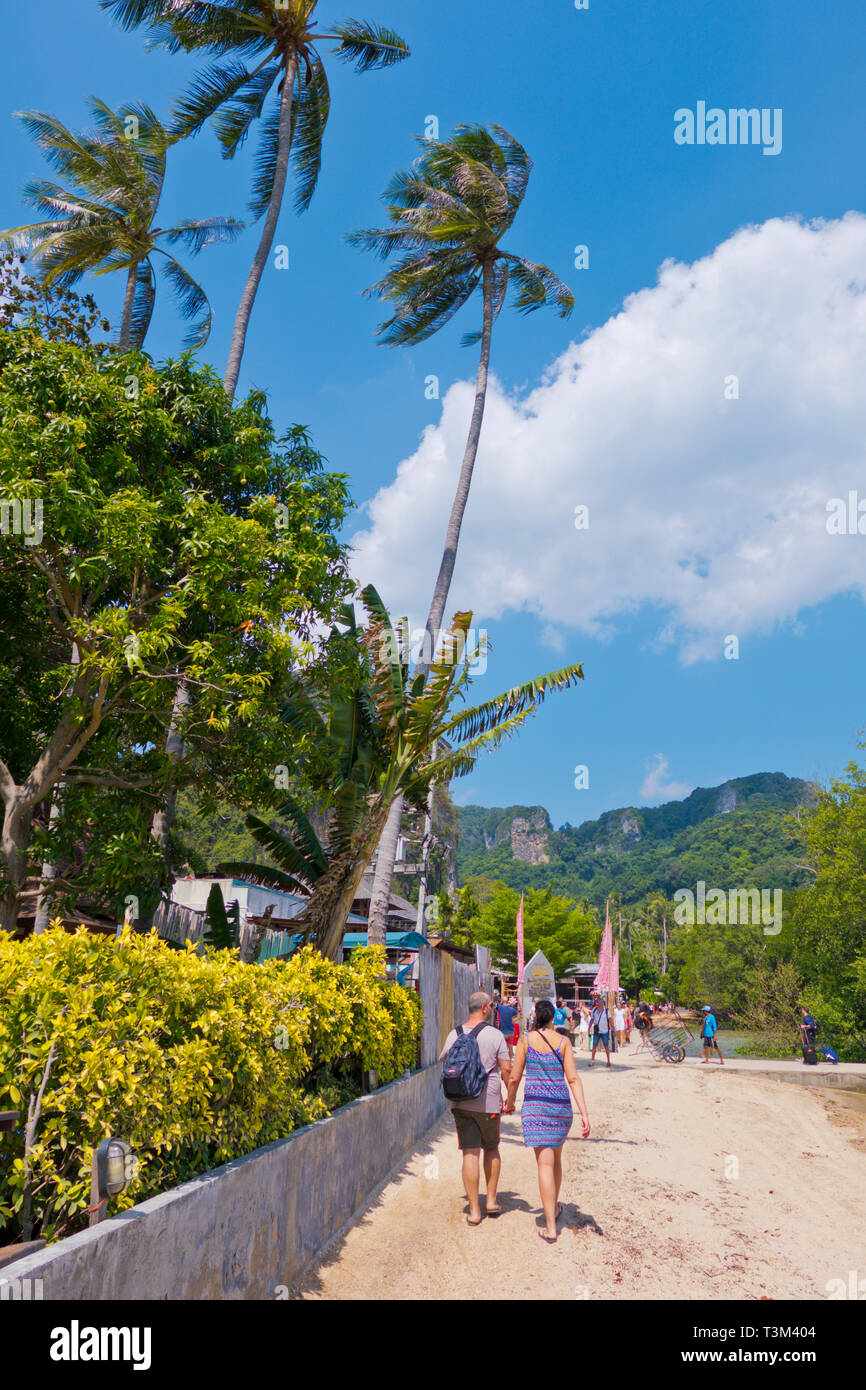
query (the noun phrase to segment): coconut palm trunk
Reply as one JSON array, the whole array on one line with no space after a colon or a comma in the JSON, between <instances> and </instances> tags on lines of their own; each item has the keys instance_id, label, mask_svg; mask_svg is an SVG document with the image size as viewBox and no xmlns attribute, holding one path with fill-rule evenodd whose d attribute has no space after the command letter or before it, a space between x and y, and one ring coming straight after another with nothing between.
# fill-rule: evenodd
<instances>
[{"instance_id":1,"label":"coconut palm trunk","mask_svg":"<svg viewBox=\"0 0 866 1390\"><path fill-rule=\"evenodd\" d=\"M292 140L292 113L294 85L297 73L297 53L293 53L286 67L281 96L278 135L278 149L274 180L262 233L239 304L233 330L224 382L225 389L230 398L234 397L237 386L250 316L267 260L273 243L285 188Z\"/></svg>"},{"instance_id":2,"label":"coconut palm trunk","mask_svg":"<svg viewBox=\"0 0 866 1390\"><path fill-rule=\"evenodd\" d=\"M493 261L486 261L483 268L483 325L474 404L463 461L449 519L441 562L426 624L424 646L415 674L426 674L434 656L454 571L458 544L479 445L486 401L493 322ZM368 927L368 944L385 944L386 923L403 807L402 797L397 797L392 804L379 847L371 894Z\"/></svg>"}]
</instances>

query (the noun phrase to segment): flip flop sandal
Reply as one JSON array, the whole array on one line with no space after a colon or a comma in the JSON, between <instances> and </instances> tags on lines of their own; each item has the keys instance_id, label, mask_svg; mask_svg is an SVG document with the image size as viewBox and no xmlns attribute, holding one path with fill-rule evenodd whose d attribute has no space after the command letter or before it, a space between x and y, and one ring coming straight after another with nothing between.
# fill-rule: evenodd
<instances>
[{"instance_id":1,"label":"flip flop sandal","mask_svg":"<svg viewBox=\"0 0 866 1390\"><path fill-rule=\"evenodd\" d=\"M489 1217L498 1217L503 1213L503 1209L500 1207L492 1207L494 1208L486 1207L486 1215Z\"/></svg>"},{"instance_id":2,"label":"flip flop sandal","mask_svg":"<svg viewBox=\"0 0 866 1390\"><path fill-rule=\"evenodd\" d=\"M548 1244L551 1245L557 1242L557 1238L548 1236L540 1227L537 1232L539 1237Z\"/></svg>"},{"instance_id":3,"label":"flip flop sandal","mask_svg":"<svg viewBox=\"0 0 866 1390\"><path fill-rule=\"evenodd\" d=\"M466 1224L473 1227L478 1227L481 1223L483 1218L479 1218L478 1220L473 1220L468 1216L464 1219L466 1220Z\"/></svg>"}]
</instances>

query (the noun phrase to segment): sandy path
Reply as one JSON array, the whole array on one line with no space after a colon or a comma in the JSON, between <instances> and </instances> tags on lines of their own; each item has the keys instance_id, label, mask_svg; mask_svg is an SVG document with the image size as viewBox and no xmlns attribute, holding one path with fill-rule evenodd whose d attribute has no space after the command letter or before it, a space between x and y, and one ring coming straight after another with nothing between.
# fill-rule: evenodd
<instances>
[{"instance_id":1,"label":"sandy path","mask_svg":"<svg viewBox=\"0 0 866 1390\"><path fill-rule=\"evenodd\" d=\"M611 1071L577 1056L593 1129L589 1141L570 1136L563 1151L565 1211L558 1243L549 1248L535 1234L541 1222L533 1152L523 1148L519 1115L502 1118L502 1216L468 1228L453 1124L447 1115L297 1291L301 1297L338 1300L519 1297L524 1299L663 1298L825 1299L827 1280L866 1273L866 1118L805 1087L763 1080L688 1061L676 1067L634 1054L634 1046L620 1055Z\"/></svg>"}]
</instances>

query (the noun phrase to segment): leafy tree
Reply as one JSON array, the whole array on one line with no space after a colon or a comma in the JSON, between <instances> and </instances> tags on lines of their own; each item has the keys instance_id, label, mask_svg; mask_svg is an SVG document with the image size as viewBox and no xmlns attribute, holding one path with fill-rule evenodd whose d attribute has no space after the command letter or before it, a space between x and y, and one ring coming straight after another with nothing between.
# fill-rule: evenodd
<instances>
[{"instance_id":1,"label":"leafy tree","mask_svg":"<svg viewBox=\"0 0 866 1390\"><path fill-rule=\"evenodd\" d=\"M520 208L533 166L523 146L502 127L458 125L450 141L421 140L422 153L410 170L396 173L384 195L389 224L386 228L357 230L348 240L385 258L398 256L397 264L367 292L394 305L394 314L378 329L382 343L399 346L420 344L441 328L478 291L482 300L482 328L465 336L465 343L480 343L475 399L466 446L426 625L426 647L417 672L426 672L441 631L480 438L485 406L493 324L512 288L514 307L524 314L553 303L564 318L573 310L573 295L550 268L500 247ZM384 921L393 873L402 807L398 801L392 808L378 856L370 907L371 923Z\"/></svg>"},{"instance_id":2,"label":"leafy tree","mask_svg":"<svg viewBox=\"0 0 866 1390\"><path fill-rule=\"evenodd\" d=\"M815 881L796 895L793 925L794 961L804 981L803 999L822 1024L824 1037L833 1036L847 1061L866 1057L866 827L866 769L851 761L843 778L835 779L819 794L816 808L803 819L809 865Z\"/></svg>"},{"instance_id":3,"label":"leafy tree","mask_svg":"<svg viewBox=\"0 0 866 1390\"><path fill-rule=\"evenodd\" d=\"M620 985L625 991L628 998L636 999L661 983L657 966L638 951L632 951L627 946L620 949Z\"/></svg>"},{"instance_id":4,"label":"leafy tree","mask_svg":"<svg viewBox=\"0 0 866 1390\"><path fill-rule=\"evenodd\" d=\"M669 973L676 986L678 1001L694 1008L709 1002L721 1016L743 1009L756 966L763 957L765 937L760 926L727 926L695 925L677 929L672 938L669 956Z\"/></svg>"},{"instance_id":5,"label":"leafy tree","mask_svg":"<svg viewBox=\"0 0 866 1390\"><path fill-rule=\"evenodd\" d=\"M0 241L20 244L23 238L47 285L70 287L86 273L99 275L126 270L127 281L119 340L121 350L144 343L155 303L154 255L162 257L161 270L171 287L184 318L195 320L187 342L201 347L210 335L211 313L205 292L175 257L156 244L162 238L170 245L181 242L196 256L208 243L234 241L244 224L226 217L182 221L170 229L154 227L163 187L170 137L150 107L127 105L116 113L98 99L89 102L96 133L76 135L51 115L36 111L17 113L48 161L65 176L66 186L40 179L26 183L23 197L43 214L45 220L0 232Z\"/></svg>"},{"instance_id":6,"label":"leafy tree","mask_svg":"<svg viewBox=\"0 0 866 1390\"><path fill-rule=\"evenodd\" d=\"M475 933L480 915L480 907L471 885L465 885L459 892L455 903L447 892L443 892L433 899L436 909L433 921L435 925L442 933L445 939L452 941L455 945L470 949L476 945Z\"/></svg>"},{"instance_id":7,"label":"leafy tree","mask_svg":"<svg viewBox=\"0 0 866 1390\"><path fill-rule=\"evenodd\" d=\"M32 647L24 660L8 648L0 685L14 691L38 671L32 721L0 712L0 792L4 806L2 926L13 926L33 850L34 821L62 778L64 817L39 835L80 842L84 801L98 788L121 788L132 798L160 798L170 774L163 746L176 681L181 674L192 691L182 731L189 752L181 779L259 805L272 781L277 710L293 664L313 656L313 626L333 613L350 585L336 533L346 511L344 479L327 473L304 432L296 429L278 443L260 395L234 410L215 375L185 359L156 368L143 356L42 339L24 324L0 334L0 492L13 503L41 503L42 535L4 534L0 542L0 591L16 595L22 606L15 619ZM110 883L117 883L120 858L102 855Z\"/></svg>"},{"instance_id":8,"label":"leafy tree","mask_svg":"<svg viewBox=\"0 0 866 1390\"><path fill-rule=\"evenodd\" d=\"M101 4L128 30L145 24L152 29L155 45L176 53L210 51L216 60L199 74L177 108L175 130L180 134L195 134L212 117L225 159L234 157L258 120L261 132L250 208L256 218L265 216L262 233L237 311L224 384L230 397L235 394L251 311L273 241L283 198L291 155L297 180L295 203L299 212L308 208L321 168L322 143L330 107L329 87L319 45L336 41L335 56L354 65L357 72L394 65L410 55L406 44L394 31L352 19L335 27L332 33L317 32L317 0L198 0L186 5L170 0L101 0Z\"/></svg>"},{"instance_id":9,"label":"leafy tree","mask_svg":"<svg viewBox=\"0 0 866 1390\"><path fill-rule=\"evenodd\" d=\"M550 962L556 976L562 976L569 967L595 957L600 935L594 912L586 905L555 894L550 890L529 890L524 897L524 928L525 956L528 961L539 948ZM490 947L493 960L507 964L512 971L517 967L516 920L520 898L519 893L500 882L491 897L481 905L474 930L477 944Z\"/></svg>"}]
</instances>

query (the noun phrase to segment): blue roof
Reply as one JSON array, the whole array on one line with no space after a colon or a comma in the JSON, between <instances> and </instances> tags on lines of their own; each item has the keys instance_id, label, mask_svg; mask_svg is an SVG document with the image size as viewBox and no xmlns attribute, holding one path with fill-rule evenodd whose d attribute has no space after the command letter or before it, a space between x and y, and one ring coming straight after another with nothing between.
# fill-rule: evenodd
<instances>
[{"instance_id":1,"label":"blue roof","mask_svg":"<svg viewBox=\"0 0 866 1390\"><path fill-rule=\"evenodd\" d=\"M418 950L429 943L425 937L413 930L403 932L386 932L386 946L390 949L397 948L411 950ZM363 932L348 932L344 934L343 943L344 949L367 945L367 931Z\"/></svg>"},{"instance_id":2,"label":"blue roof","mask_svg":"<svg viewBox=\"0 0 866 1390\"><path fill-rule=\"evenodd\" d=\"M260 962L275 958L285 958L292 954L302 941L302 936L287 929L266 931L257 958ZM427 939L418 933L411 930L405 933L391 932L386 933L386 945L388 949L420 950L421 946L428 945ZM344 935L343 942L344 950L367 945L367 932L349 932Z\"/></svg>"}]
</instances>

